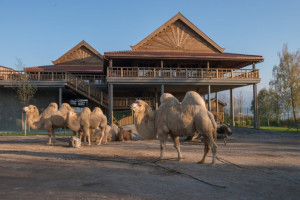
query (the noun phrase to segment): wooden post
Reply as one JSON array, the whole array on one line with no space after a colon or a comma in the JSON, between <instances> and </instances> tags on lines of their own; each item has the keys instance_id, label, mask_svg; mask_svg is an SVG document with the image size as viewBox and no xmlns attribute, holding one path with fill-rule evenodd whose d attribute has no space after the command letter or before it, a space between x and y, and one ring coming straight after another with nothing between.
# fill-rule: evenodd
<instances>
[{"instance_id":1,"label":"wooden post","mask_svg":"<svg viewBox=\"0 0 300 200\"><path fill-rule=\"evenodd\" d=\"M234 101L233 90L231 87L230 92L230 110L231 122L231 126L235 126L234 115Z\"/></svg>"},{"instance_id":2,"label":"wooden post","mask_svg":"<svg viewBox=\"0 0 300 200\"><path fill-rule=\"evenodd\" d=\"M113 60L111 59L109 59L109 68L112 68L113 66Z\"/></svg>"},{"instance_id":3,"label":"wooden post","mask_svg":"<svg viewBox=\"0 0 300 200\"><path fill-rule=\"evenodd\" d=\"M164 93L164 84L162 84L161 87L161 95L165 94Z\"/></svg>"},{"instance_id":4,"label":"wooden post","mask_svg":"<svg viewBox=\"0 0 300 200\"><path fill-rule=\"evenodd\" d=\"M38 81L40 81L40 72L38 72Z\"/></svg>"},{"instance_id":5,"label":"wooden post","mask_svg":"<svg viewBox=\"0 0 300 200\"><path fill-rule=\"evenodd\" d=\"M58 100L59 104L59 107L61 107L62 101L62 88L59 88L59 102Z\"/></svg>"},{"instance_id":6,"label":"wooden post","mask_svg":"<svg viewBox=\"0 0 300 200\"><path fill-rule=\"evenodd\" d=\"M208 60L207 62L207 69L211 68L210 67L210 64Z\"/></svg>"},{"instance_id":7,"label":"wooden post","mask_svg":"<svg viewBox=\"0 0 300 200\"><path fill-rule=\"evenodd\" d=\"M26 132L27 124L27 113L25 114L25 118L24 131L24 136L26 136Z\"/></svg>"},{"instance_id":8,"label":"wooden post","mask_svg":"<svg viewBox=\"0 0 300 200\"><path fill-rule=\"evenodd\" d=\"M109 84L109 125L112 125L113 123L113 84Z\"/></svg>"},{"instance_id":9,"label":"wooden post","mask_svg":"<svg viewBox=\"0 0 300 200\"><path fill-rule=\"evenodd\" d=\"M219 119L218 118L219 111L218 104L218 92L216 92L215 96L216 102L215 100L216 104L216 114L217 118L216 118L218 123Z\"/></svg>"},{"instance_id":10,"label":"wooden post","mask_svg":"<svg viewBox=\"0 0 300 200\"><path fill-rule=\"evenodd\" d=\"M211 87L212 86L208 85L208 111L211 111Z\"/></svg>"},{"instance_id":11,"label":"wooden post","mask_svg":"<svg viewBox=\"0 0 300 200\"><path fill-rule=\"evenodd\" d=\"M164 67L164 63L162 59L161 61L161 65L160 65L162 69Z\"/></svg>"},{"instance_id":12,"label":"wooden post","mask_svg":"<svg viewBox=\"0 0 300 200\"><path fill-rule=\"evenodd\" d=\"M155 88L155 110L159 109L158 108L158 94L156 86Z\"/></svg>"},{"instance_id":13,"label":"wooden post","mask_svg":"<svg viewBox=\"0 0 300 200\"><path fill-rule=\"evenodd\" d=\"M253 84L253 92L254 108L254 127L255 129L259 129L260 128L259 124L258 109L258 103L257 88L257 84ZM256 70L255 64L254 62L252 66L254 72L255 68Z\"/></svg>"},{"instance_id":14,"label":"wooden post","mask_svg":"<svg viewBox=\"0 0 300 200\"><path fill-rule=\"evenodd\" d=\"M52 82L54 79L54 75L52 71Z\"/></svg>"}]
</instances>

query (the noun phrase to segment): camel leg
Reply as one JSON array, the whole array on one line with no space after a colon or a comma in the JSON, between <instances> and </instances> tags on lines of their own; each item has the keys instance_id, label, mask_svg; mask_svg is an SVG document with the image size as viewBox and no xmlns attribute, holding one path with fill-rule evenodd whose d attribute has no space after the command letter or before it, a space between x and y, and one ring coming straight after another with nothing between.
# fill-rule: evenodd
<instances>
[{"instance_id":1,"label":"camel leg","mask_svg":"<svg viewBox=\"0 0 300 200\"><path fill-rule=\"evenodd\" d=\"M178 161L183 161L183 157L180 150L180 146L179 137L177 136L171 136L174 143L174 146L177 151L178 155Z\"/></svg>"},{"instance_id":2,"label":"camel leg","mask_svg":"<svg viewBox=\"0 0 300 200\"><path fill-rule=\"evenodd\" d=\"M56 141L55 134L55 130L53 130L52 134L53 138L51 139L53 139L53 143L57 142Z\"/></svg>"},{"instance_id":3,"label":"camel leg","mask_svg":"<svg viewBox=\"0 0 300 200\"><path fill-rule=\"evenodd\" d=\"M105 129L103 128L101 128L101 134L98 142L97 145L101 145L102 140L104 137L105 133ZM106 141L107 141L107 140L106 139Z\"/></svg>"},{"instance_id":4,"label":"camel leg","mask_svg":"<svg viewBox=\"0 0 300 200\"><path fill-rule=\"evenodd\" d=\"M207 143L211 149L212 151L213 156L212 159L212 166L215 166L215 161L217 148L217 144L214 142L213 135L209 135L206 139Z\"/></svg>"},{"instance_id":5,"label":"camel leg","mask_svg":"<svg viewBox=\"0 0 300 200\"><path fill-rule=\"evenodd\" d=\"M75 131L73 131L73 136L77 136L77 132Z\"/></svg>"},{"instance_id":6,"label":"camel leg","mask_svg":"<svg viewBox=\"0 0 300 200\"><path fill-rule=\"evenodd\" d=\"M207 140L205 137L204 142L204 146L205 144L204 149L204 154L202 160L197 163L201 164L204 164L205 163L205 159L207 154L209 150L209 146L207 142Z\"/></svg>"},{"instance_id":7,"label":"camel leg","mask_svg":"<svg viewBox=\"0 0 300 200\"><path fill-rule=\"evenodd\" d=\"M160 140L160 150L161 150L160 154L160 158L159 158L162 162L163 158L166 144L166 141L162 140Z\"/></svg>"},{"instance_id":8,"label":"camel leg","mask_svg":"<svg viewBox=\"0 0 300 200\"><path fill-rule=\"evenodd\" d=\"M166 145L166 142L168 138L168 134L166 134L160 133L162 134L158 134L160 138L160 147L161 151L160 154L160 158L159 158L162 162L163 158Z\"/></svg>"}]
</instances>

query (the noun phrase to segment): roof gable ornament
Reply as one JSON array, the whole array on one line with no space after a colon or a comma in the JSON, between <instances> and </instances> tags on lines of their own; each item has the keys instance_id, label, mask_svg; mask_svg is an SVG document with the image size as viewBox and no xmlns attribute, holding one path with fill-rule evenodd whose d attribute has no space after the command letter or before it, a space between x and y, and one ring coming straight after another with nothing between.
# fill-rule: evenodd
<instances>
[{"instance_id":1,"label":"roof gable ornament","mask_svg":"<svg viewBox=\"0 0 300 200\"><path fill-rule=\"evenodd\" d=\"M103 64L103 56L97 51L87 43L83 40L82 41L55 61L52 61L53 64Z\"/></svg>"},{"instance_id":2,"label":"roof gable ornament","mask_svg":"<svg viewBox=\"0 0 300 200\"><path fill-rule=\"evenodd\" d=\"M137 44L131 47L133 51L187 51L208 53L212 53L214 52L221 53L225 50L219 46L180 13L177 14L168 21L153 32Z\"/></svg>"}]
</instances>

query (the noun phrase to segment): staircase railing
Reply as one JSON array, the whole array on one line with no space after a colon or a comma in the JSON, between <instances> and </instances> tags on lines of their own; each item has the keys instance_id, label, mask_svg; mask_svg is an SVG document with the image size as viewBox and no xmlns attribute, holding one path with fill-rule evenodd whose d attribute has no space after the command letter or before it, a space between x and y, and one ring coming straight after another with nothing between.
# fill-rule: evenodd
<instances>
[{"instance_id":1,"label":"staircase railing","mask_svg":"<svg viewBox=\"0 0 300 200\"><path fill-rule=\"evenodd\" d=\"M78 78L74 75L70 73L66 72L65 73L65 77L64 77L67 82L67 85L72 89L83 95L89 99L107 108L109 107L107 94L100 90L96 88L91 86L87 83L85 83L82 79Z\"/></svg>"}]
</instances>

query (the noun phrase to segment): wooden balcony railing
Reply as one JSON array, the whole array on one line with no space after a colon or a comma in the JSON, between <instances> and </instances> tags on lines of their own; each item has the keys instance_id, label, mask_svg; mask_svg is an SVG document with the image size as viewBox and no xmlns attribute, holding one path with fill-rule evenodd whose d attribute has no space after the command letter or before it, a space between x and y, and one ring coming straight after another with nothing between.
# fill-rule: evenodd
<instances>
[{"instance_id":1,"label":"wooden balcony railing","mask_svg":"<svg viewBox=\"0 0 300 200\"><path fill-rule=\"evenodd\" d=\"M72 89L76 91L86 97L103 106L108 108L109 103L108 102L108 98L107 94L100 90L90 85L89 82L84 79L79 78L79 77L67 72L28 72L18 71L20 72L12 71L0 71L0 76L1 80L5 80L12 81L19 80L19 76L24 76L22 75L28 76L29 80L34 81L66 81L67 85ZM95 74L95 78L97 77ZM100 77L102 76L97 76Z\"/></svg>"},{"instance_id":2,"label":"wooden balcony railing","mask_svg":"<svg viewBox=\"0 0 300 200\"><path fill-rule=\"evenodd\" d=\"M235 79L255 79L259 78L259 69L221 69L223 68L216 69L212 69L190 68L166 68L144 67L113 67L111 68L107 68L107 77L131 77L154 78L211 78L226 79L230 78Z\"/></svg>"}]
</instances>

